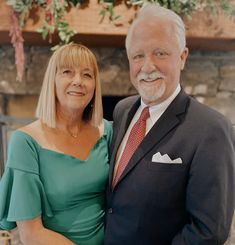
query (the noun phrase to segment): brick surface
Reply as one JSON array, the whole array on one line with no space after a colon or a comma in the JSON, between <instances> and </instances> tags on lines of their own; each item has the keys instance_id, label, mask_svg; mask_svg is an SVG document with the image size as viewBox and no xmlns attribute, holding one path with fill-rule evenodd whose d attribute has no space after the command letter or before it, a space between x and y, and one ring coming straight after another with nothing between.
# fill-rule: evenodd
<instances>
[{"instance_id":1,"label":"brick surface","mask_svg":"<svg viewBox=\"0 0 235 245\"><path fill-rule=\"evenodd\" d=\"M191 51L186 64L185 69L182 74L181 83L185 90L190 94L199 98L205 103L226 115L235 123L235 118L234 102L235 94L235 52L203 51ZM24 78L21 84L15 81L16 72L14 62L14 49L9 45L2 45L0 48L0 58L1 62L0 71L0 93L4 94L9 103L7 108L8 113L18 115L17 110L21 110L21 113L25 115L32 115L36 102L31 103L25 102L24 95L35 96L39 94L43 78L47 63L51 54L50 47L41 46L35 47L25 45L25 49L26 61ZM129 74L129 67L125 49L123 48L91 48L97 58L100 74L103 95L108 96L127 96L137 93L130 81ZM22 102L20 98L12 100L12 95L22 96ZM13 102L17 99L17 103ZM24 109L28 112L23 112Z\"/></svg>"},{"instance_id":2,"label":"brick surface","mask_svg":"<svg viewBox=\"0 0 235 245\"><path fill-rule=\"evenodd\" d=\"M4 96L0 94L0 114L3 114L4 112Z\"/></svg>"},{"instance_id":3,"label":"brick surface","mask_svg":"<svg viewBox=\"0 0 235 245\"><path fill-rule=\"evenodd\" d=\"M7 114L14 117L25 118L34 118L35 111L37 103L38 97L39 96L32 96L28 95L22 96L17 95L19 96L11 96L8 98L7 107Z\"/></svg>"},{"instance_id":4,"label":"brick surface","mask_svg":"<svg viewBox=\"0 0 235 245\"><path fill-rule=\"evenodd\" d=\"M234 97L230 95L230 97L224 98L220 96L209 98L203 98L203 103L218 111L230 119L233 124L235 125L235 109L234 111L235 105L235 97Z\"/></svg>"}]
</instances>

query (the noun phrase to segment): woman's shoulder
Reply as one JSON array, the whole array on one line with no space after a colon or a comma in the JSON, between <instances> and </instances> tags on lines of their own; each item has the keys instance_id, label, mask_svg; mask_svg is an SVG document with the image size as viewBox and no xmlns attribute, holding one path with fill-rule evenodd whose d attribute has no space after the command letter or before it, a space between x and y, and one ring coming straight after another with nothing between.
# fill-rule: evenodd
<instances>
[{"instance_id":1,"label":"woman's shoulder","mask_svg":"<svg viewBox=\"0 0 235 245\"><path fill-rule=\"evenodd\" d=\"M18 129L17 131L22 133L26 135L27 136L41 147L45 146L47 141L46 136L51 132L49 128L39 120L37 120L23 127Z\"/></svg>"},{"instance_id":2,"label":"woman's shoulder","mask_svg":"<svg viewBox=\"0 0 235 245\"><path fill-rule=\"evenodd\" d=\"M25 141L29 142L30 141L37 141L34 138L35 133L33 133L32 125L36 123L37 122L34 122L20 128L18 128L11 133L10 140L9 144L15 144L19 143L20 144Z\"/></svg>"},{"instance_id":3,"label":"woman's shoulder","mask_svg":"<svg viewBox=\"0 0 235 245\"><path fill-rule=\"evenodd\" d=\"M104 131L104 135L105 135L107 136L109 141L111 140L112 136L113 129L112 128L112 122L109 121L105 119L103 119Z\"/></svg>"},{"instance_id":4,"label":"woman's shoulder","mask_svg":"<svg viewBox=\"0 0 235 245\"><path fill-rule=\"evenodd\" d=\"M12 133L8 146L7 166L13 168L21 169L22 170L31 172L38 173L38 157L40 149L40 147L34 138L33 134L31 134L32 130L31 128L33 123L18 129Z\"/></svg>"},{"instance_id":5,"label":"woman's shoulder","mask_svg":"<svg viewBox=\"0 0 235 245\"><path fill-rule=\"evenodd\" d=\"M31 138L35 139L36 142L38 140L36 139L40 136L42 128L40 120L37 120L25 126L18 129L17 130L17 131L25 133L27 135L31 136Z\"/></svg>"},{"instance_id":6,"label":"woman's shoulder","mask_svg":"<svg viewBox=\"0 0 235 245\"><path fill-rule=\"evenodd\" d=\"M104 130L108 131L107 130L109 131L112 130L112 122L107 120L108 119L103 119Z\"/></svg>"}]
</instances>

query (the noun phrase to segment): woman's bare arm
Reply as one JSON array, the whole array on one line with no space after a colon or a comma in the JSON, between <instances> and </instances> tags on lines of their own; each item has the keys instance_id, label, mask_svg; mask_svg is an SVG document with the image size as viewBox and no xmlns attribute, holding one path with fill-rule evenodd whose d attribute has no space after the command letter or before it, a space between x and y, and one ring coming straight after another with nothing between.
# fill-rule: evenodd
<instances>
[{"instance_id":1,"label":"woman's bare arm","mask_svg":"<svg viewBox=\"0 0 235 245\"><path fill-rule=\"evenodd\" d=\"M41 217L39 216L34 219L25 221L19 221L17 222L17 226L19 230L20 236L20 238L24 245L75 245L74 243L62 235L58 233L51 230L45 228L42 223Z\"/></svg>"}]
</instances>

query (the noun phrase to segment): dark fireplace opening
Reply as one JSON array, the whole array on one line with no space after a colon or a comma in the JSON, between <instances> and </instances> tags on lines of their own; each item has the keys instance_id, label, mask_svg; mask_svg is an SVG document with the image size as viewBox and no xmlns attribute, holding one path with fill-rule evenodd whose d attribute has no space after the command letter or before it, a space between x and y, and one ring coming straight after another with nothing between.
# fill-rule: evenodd
<instances>
[{"instance_id":1,"label":"dark fireplace opening","mask_svg":"<svg viewBox=\"0 0 235 245\"><path fill-rule=\"evenodd\" d=\"M102 99L103 104L104 118L110 121L114 120L113 119L113 112L115 105L122 99L126 97L124 96L103 96Z\"/></svg>"}]
</instances>

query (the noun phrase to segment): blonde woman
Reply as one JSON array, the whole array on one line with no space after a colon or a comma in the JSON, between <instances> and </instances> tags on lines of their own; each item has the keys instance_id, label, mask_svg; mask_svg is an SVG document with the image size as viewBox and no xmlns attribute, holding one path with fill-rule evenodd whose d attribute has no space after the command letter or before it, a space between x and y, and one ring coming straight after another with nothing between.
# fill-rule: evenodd
<instances>
[{"instance_id":1,"label":"blonde woman","mask_svg":"<svg viewBox=\"0 0 235 245\"><path fill-rule=\"evenodd\" d=\"M17 224L22 242L26 245L61 245L77 244L82 245L101 245L103 240L104 194L105 187L108 176L108 148L112 132L110 124L102 118L102 107L100 83L96 59L93 53L84 46L76 44L68 44L55 51L50 60L46 71L36 113L38 120L14 132L11 138L8 150L8 156L7 167L0 183L0 228L5 229L13 229Z\"/></svg>"}]
</instances>

